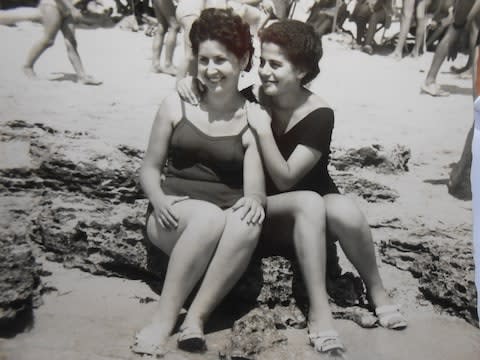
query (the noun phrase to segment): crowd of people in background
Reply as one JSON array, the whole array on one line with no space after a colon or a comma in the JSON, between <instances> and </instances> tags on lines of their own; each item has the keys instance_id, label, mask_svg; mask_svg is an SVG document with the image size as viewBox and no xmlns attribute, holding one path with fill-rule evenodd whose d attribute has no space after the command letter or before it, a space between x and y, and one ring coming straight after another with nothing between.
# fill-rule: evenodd
<instances>
[{"instance_id":1,"label":"crowd of people in background","mask_svg":"<svg viewBox=\"0 0 480 360\"><path fill-rule=\"evenodd\" d=\"M74 34L74 23L94 25L118 22L135 31L143 29L147 35L153 37L151 70L155 72L168 74L182 78L192 71L191 64L192 58L188 35L192 23L199 15L201 9L210 7L231 8L250 25L253 34L275 19L295 18L297 0L87 0L12 0L1 2L0 24L10 25L22 20L36 21L44 24L44 35L31 50L24 66L27 75L34 76L33 65L42 52L53 44L57 32L61 31L65 38L69 58L80 80L86 84L100 84L101 82L86 74L82 68ZM309 3L305 22L313 26L319 41L326 34L333 32L342 32L352 35L352 47L371 55L376 53L387 54L398 60L405 56L419 57L426 51L437 51L424 83L421 87L422 92L434 96L445 96L449 94L436 84L436 77L444 59L454 59L459 51L470 55L466 65L451 71L458 73L471 72L472 68L480 18L480 6L477 0L316 0ZM177 64L172 63L179 31L184 33L183 47L185 52L184 60ZM393 22L399 22L398 31L389 31ZM163 52L163 62L159 62Z\"/></svg>"}]
</instances>

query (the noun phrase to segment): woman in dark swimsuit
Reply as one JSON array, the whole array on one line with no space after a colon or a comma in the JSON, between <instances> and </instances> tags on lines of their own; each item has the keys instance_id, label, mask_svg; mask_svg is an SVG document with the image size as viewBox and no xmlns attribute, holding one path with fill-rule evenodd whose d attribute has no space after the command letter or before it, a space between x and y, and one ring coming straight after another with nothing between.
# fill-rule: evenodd
<instances>
[{"instance_id":1,"label":"woman in dark swimsuit","mask_svg":"<svg viewBox=\"0 0 480 360\"><path fill-rule=\"evenodd\" d=\"M323 99L303 86L319 74L318 63L322 55L321 43L317 41L312 27L299 21L285 20L273 24L260 33L261 55L259 73L262 83L260 100L271 112L271 125L269 116L250 116L248 122L256 137L265 167L271 180L267 182L267 216L261 241L262 247L273 238L277 247L280 241L291 242L292 229L287 232L285 228L284 209L289 206L288 196L293 191L312 191L322 196L326 212L311 215L322 225L325 214L327 222L323 226L334 239L338 239L346 255L358 271L366 285L369 298L382 326L393 329L405 328L407 324L396 305L392 305L383 286L377 266L371 232L365 217L352 199L339 193L327 170L329 159L331 136L334 124L334 112ZM324 279L318 279L312 271L316 265L325 268L325 250L323 237L312 244L298 238L297 228L293 227L294 242L302 269L310 298L309 335L311 343L319 352L331 348L342 348L335 331L329 331L331 323L317 315L321 311L315 308L315 289L323 288Z\"/></svg>"},{"instance_id":2,"label":"woman in dark swimsuit","mask_svg":"<svg viewBox=\"0 0 480 360\"><path fill-rule=\"evenodd\" d=\"M150 242L171 257L157 310L152 317L152 321L138 333L132 350L137 353L161 355L166 352L166 344L185 300L196 284L203 276L203 280L182 326L178 341L180 347L197 350L204 349L203 324L210 312L236 282L247 265L260 233L264 214L265 191L262 165L254 137L248 128L248 114L260 105L250 103L237 91L240 72L249 69L253 50L248 24L228 10L206 9L192 27L190 37L198 68L198 75L206 90L199 107L184 103L176 93L166 98L160 106L151 133L140 176L141 184L151 204L147 219L146 230ZM163 169L168 157L167 170Z\"/></svg>"}]
</instances>

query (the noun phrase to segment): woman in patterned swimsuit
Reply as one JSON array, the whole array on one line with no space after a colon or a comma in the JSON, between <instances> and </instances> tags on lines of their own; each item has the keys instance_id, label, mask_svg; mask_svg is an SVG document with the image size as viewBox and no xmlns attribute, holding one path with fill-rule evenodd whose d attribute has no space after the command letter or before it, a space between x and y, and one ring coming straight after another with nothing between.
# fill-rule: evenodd
<instances>
[{"instance_id":1,"label":"woman in patterned swimsuit","mask_svg":"<svg viewBox=\"0 0 480 360\"><path fill-rule=\"evenodd\" d=\"M132 350L137 353L161 355L166 352L165 346L186 298L199 280L203 279L182 326L178 341L179 347L197 350L204 349L203 323L211 311L237 281L246 267L259 236L264 215L265 189L262 165L254 137L248 128L248 117L259 105L249 104L238 90L238 82L241 71L249 69L253 50L248 24L229 10L206 9L191 27L190 38L198 69L198 75L206 89L199 107L184 103L176 93L169 96L161 104L154 122L140 175L141 184L151 204L147 217L146 230L148 240L170 257L166 276L157 309L150 323L139 332ZM255 113L263 113L257 109Z\"/></svg>"}]
</instances>

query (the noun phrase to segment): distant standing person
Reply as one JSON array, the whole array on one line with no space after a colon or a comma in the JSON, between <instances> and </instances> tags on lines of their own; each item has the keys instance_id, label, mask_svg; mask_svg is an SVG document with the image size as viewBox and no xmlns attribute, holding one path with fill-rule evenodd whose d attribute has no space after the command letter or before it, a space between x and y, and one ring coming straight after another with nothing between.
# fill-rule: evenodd
<instances>
[{"instance_id":1,"label":"distant standing person","mask_svg":"<svg viewBox=\"0 0 480 360\"><path fill-rule=\"evenodd\" d=\"M460 35L464 29L471 31L473 26L476 34L478 34L478 28L475 23L475 19L480 11L480 0L456 0L454 8L454 21L449 27L445 35L440 42L436 50L426 78L424 83L421 87L421 91L432 96L448 96L449 93L441 89L439 85L436 82L436 78L445 58L454 51Z\"/></svg>"},{"instance_id":2,"label":"distant standing person","mask_svg":"<svg viewBox=\"0 0 480 360\"><path fill-rule=\"evenodd\" d=\"M35 63L45 50L53 45L58 32L60 29L64 37L68 57L75 71L80 82L87 85L100 85L102 82L89 75L87 75L83 67L77 47L77 42L75 36L75 22L82 19L81 12L75 8L71 0L40 0L38 7L41 13L41 21L43 25L43 35L41 39L35 43L28 53L26 61L23 67L24 73L31 78L35 78L36 75L33 69Z\"/></svg>"},{"instance_id":3,"label":"distant standing person","mask_svg":"<svg viewBox=\"0 0 480 360\"><path fill-rule=\"evenodd\" d=\"M155 15L158 21L157 30L153 38L152 53L152 70L155 72L159 72L172 75L176 75L176 69L173 65L172 61L176 43L176 38L179 30L179 26L177 22L175 13L176 9L172 0L152 0ZM164 65L160 65L160 57L163 49L165 50Z\"/></svg>"}]
</instances>

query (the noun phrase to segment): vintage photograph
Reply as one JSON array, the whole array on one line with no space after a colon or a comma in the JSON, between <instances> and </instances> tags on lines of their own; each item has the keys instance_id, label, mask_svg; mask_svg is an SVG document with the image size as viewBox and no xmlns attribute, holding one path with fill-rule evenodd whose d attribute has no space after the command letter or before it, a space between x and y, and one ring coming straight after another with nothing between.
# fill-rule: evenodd
<instances>
[{"instance_id":1,"label":"vintage photograph","mask_svg":"<svg viewBox=\"0 0 480 360\"><path fill-rule=\"evenodd\" d=\"M228 359L263 360L341 359L360 360L477 360L480 353L480 338L474 252L474 216L480 220L480 209L472 211L479 198L480 166L470 150L479 147L480 93L480 0L0 0L0 242L0 360Z\"/></svg>"}]
</instances>

